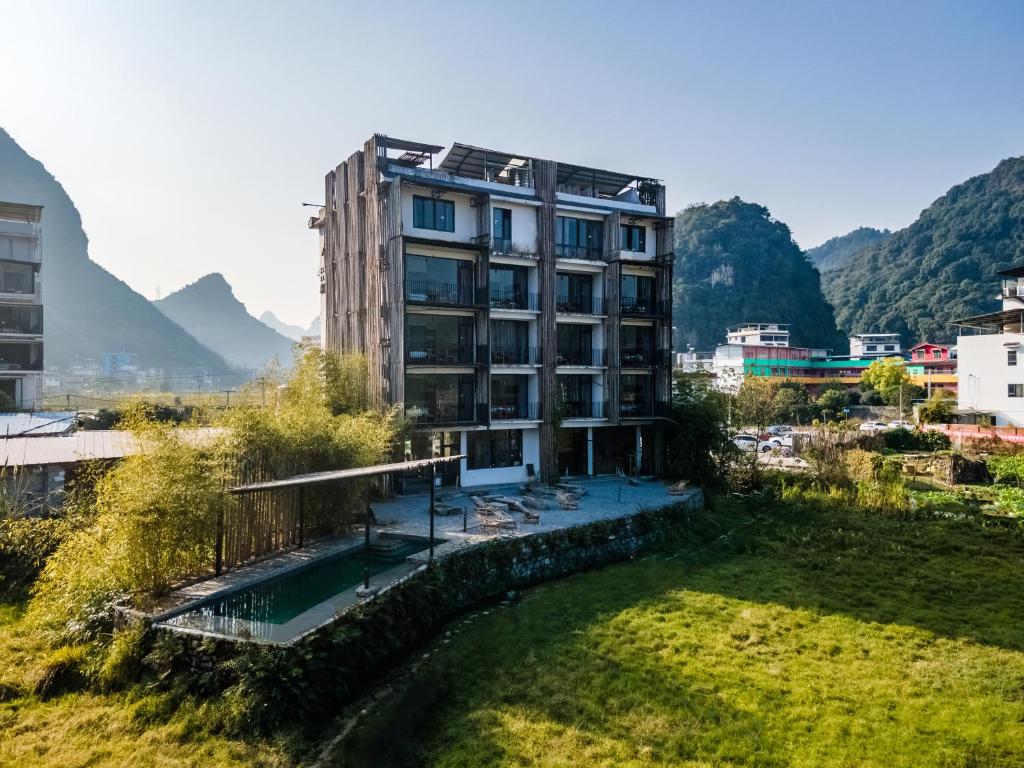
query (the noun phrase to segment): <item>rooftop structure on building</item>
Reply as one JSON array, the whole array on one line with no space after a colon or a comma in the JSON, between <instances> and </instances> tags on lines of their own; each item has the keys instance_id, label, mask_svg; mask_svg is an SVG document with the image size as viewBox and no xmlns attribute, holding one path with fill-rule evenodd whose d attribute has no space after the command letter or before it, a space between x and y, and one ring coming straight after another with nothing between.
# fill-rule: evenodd
<instances>
[{"instance_id":1,"label":"rooftop structure on building","mask_svg":"<svg viewBox=\"0 0 1024 768\"><path fill-rule=\"evenodd\" d=\"M40 273L43 206L0 201L0 310L0 407L31 409L39 406L42 394L43 350L43 314Z\"/></svg>"},{"instance_id":2,"label":"rooftop structure on building","mask_svg":"<svg viewBox=\"0 0 1024 768\"><path fill-rule=\"evenodd\" d=\"M363 352L369 359L373 394L381 403L401 403L415 428L406 449L408 458L468 454L458 465L443 470L443 482L467 485L520 481L536 473L546 478L634 470L659 472L663 452L661 420L670 398L672 217L665 213L665 187L655 178L457 143L442 157L443 146L377 135L326 176L325 205L309 225L321 233L322 344L330 350Z\"/></svg>"},{"instance_id":3,"label":"rooftop structure on building","mask_svg":"<svg viewBox=\"0 0 1024 768\"><path fill-rule=\"evenodd\" d=\"M851 358L871 358L901 356L901 350L900 333L865 333L852 335L849 338Z\"/></svg>"},{"instance_id":4,"label":"rooftop structure on building","mask_svg":"<svg viewBox=\"0 0 1024 768\"><path fill-rule=\"evenodd\" d=\"M781 347L788 347L790 343L790 333L788 324L770 323L744 323L727 329L727 343L758 346Z\"/></svg>"}]
</instances>

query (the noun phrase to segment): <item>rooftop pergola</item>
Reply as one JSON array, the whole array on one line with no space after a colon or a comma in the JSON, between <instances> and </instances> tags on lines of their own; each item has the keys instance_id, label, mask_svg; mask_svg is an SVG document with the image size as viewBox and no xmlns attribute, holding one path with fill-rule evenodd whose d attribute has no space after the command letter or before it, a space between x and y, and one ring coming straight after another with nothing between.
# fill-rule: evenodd
<instances>
[{"instance_id":1,"label":"rooftop pergola","mask_svg":"<svg viewBox=\"0 0 1024 768\"><path fill-rule=\"evenodd\" d=\"M430 559L433 559L436 473L438 466L466 458L465 453L457 455L303 474L283 479L255 483L229 488L229 493L239 495L267 491L294 489L299 490L299 530L298 547L303 547L305 490L309 487L388 475L399 472L429 470L430 478L429 509L430 523L429 541ZM364 588L369 588L369 552L371 511L370 506L370 487L368 483L365 496L366 513L365 518L364 543L367 548L367 560L364 572ZM223 542L223 527L218 526L216 546L216 573L221 573Z\"/></svg>"}]
</instances>

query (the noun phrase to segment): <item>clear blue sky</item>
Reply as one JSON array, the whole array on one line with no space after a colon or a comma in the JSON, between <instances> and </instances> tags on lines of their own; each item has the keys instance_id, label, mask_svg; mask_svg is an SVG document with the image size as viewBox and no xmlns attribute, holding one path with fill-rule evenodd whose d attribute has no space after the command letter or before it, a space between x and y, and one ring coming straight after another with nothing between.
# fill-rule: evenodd
<instances>
[{"instance_id":1,"label":"clear blue sky","mask_svg":"<svg viewBox=\"0 0 1024 768\"><path fill-rule=\"evenodd\" d=\"M638 2L436 2L429 3L67 2L0 0L2 22L0 124L61 179L83 213L93 258L150 298L158 284L164 294L211 271L222 271L254 315L270 307L287 321L306 324L318 310L316 244L299 203L321 201L323 175L374 132L444 144L456 140L664 178L671 208L737 195L767 205L805 248L861 225L901 228L951 185L1024 151L1024 2L703 2L653 4Z\"/></svg>"}]
</instances>

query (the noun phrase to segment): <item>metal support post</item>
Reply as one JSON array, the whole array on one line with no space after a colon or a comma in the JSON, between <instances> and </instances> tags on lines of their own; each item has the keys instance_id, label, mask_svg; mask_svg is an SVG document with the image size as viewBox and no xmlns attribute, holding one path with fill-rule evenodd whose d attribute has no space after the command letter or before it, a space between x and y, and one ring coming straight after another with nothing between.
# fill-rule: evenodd
<instances>
[{"instance_id":1,"label":"metal support post","mask_svg":"<svg viewBox=\"0 0 1024 768\"><path fill-rule=\"evenodd\" d=\"M370 501L371 483L367 481L366 497L365 502L365 521L364 544L365 563L364 570L364 589L368 590L370 586L370 559L371 555L370 548L370 532L371 508Z\"/></svg>"},{"instance_id":2,"label":"metal support post","mask_svg":"<svg viewBox=\"0 0 1024 768\"><path fill-rule=\"evenodd\" d=\"M433 560L434 554L434 540L435 518L435 498L436 472L436 464L432 464L430 468L430 496L429 519L429 560Z\"/></svg>"}]
</instances>

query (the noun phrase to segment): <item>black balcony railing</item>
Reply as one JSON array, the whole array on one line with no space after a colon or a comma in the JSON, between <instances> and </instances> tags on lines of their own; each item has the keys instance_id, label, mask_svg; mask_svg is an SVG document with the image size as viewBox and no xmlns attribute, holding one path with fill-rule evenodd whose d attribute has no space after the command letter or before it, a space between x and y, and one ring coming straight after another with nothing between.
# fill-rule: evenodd
<instances>
[{"instance_id":1,"label":"black balcony railing","mask_svg":"<svg viewBox=\"0 0 1024 768\"><path fill-rule=\"evenodd\" d=\"M540 363L540 351L538 347L492 345L491 350L491 365L535 365Z\"/></svg>"},{"instance_id":2,"label":"black balcony railing","mask_svg":"<svg viewBox=\"0 0 1024 768\"><path fill-rule=\"evenodd\" d=\"M607 417L607 403L604 401L566 401L563 405L564 418L569 419L601 419Z\"/></svg>"},{"instance_id":3,"label":"black balcony railing","mask_svg":"<svg viewBox=\"0 0 1024 768\"><path fill-rule=\"evenodd\" d=\"M421 304L468 306L482 305L484 301L483 291L465 284L427 281L409 280L406 287L406 302Z\"/></svg>"},{"instance_id":4,"label":"black balcony railing","mask_svg":"<svg viewBox=\"0 0 1024 768\"><path fill-rule=\"evenodd\" d=\"M540 403L512 402L497 402L490 405L491 421L504 420L539 420L541 411Z\"/></svg>"},{"instance_id":5,"label":"black balcony railing","mask_svg":"<svg viewBox=\"0 0 1024 768\"><path fill-rule=\"evenodd\" d=\"M654 351L650 349L625 348L620 351L620 366L624 368L649 367L653 366L654 355Z\"/></svg>"},{"instance_id":6,"label":"black balcony railing","mask_svg":"<svg viewBox=\"0 0 1024 768\"><path fill-rule=\"evenodd\" d=\"M470 345L451 345L435 344L425 349L416 349L410 348L406 350L406 362L410 365L474 365L474 348Z\"/></svg>"},{"instance_id":7,"label":"black balcony railing","mask_svg":"<svg viewBox=\"0 0 1024 768\"><path fill-rule=\"evenodd\" d=\"M571 296L559 293L556 297L556 311L560 313L583 314L591 314L602 315L606 314L606 300L602 297Z\"/></svg>"},{"instance_id":8,"label":"black balcony railing","mask_svg":"<svg viewBox=\"0 0 1024 768\"><path fill-rule=\"evenodd\" d=\"M558 350L556 354L556 365L563 366L594 366L601 367L607 365L607 351L604 349L580 349Z\"/></svg>"},{"instance_id":9,"label":"black balcony railing","mask_svg":"<svg viewBox=\"0 0 1024 768\"><path fill-rule=\"evenodd\" d=\"M624 297L620 300L620 314L624 316L655 317L659 317L668 314L667 302L630 296Z\"/></svg>"},{"instance_id":10,"label":"black balcony railing","mask_svg":"<svg viewBox=\"0 0 1024 768\"><path fill-rule=\"evenodd\" d=\"M603 259L603 248L590 246L568 245L555 244L555 255L559 258L569 258L591 260L596 260L598 261Z\"/></svg>"},{"instance_id":11,"label":"black balcony railing","mask_svg":"<svg viewBox=\"0 0 1024 768\"><path fill-rule=\"evenodd\" d=\"M494 309L522 310L537 311L539 306L538 294L518 291L499 291L492 288L490 291L490 306Z\"/></svg>"},{"instance_id":12,"label":"black balcony railing","mask_svg":"<svg viewBox=\"0 0 1024 768\"><path fill-rule=\"evenodd\" d=\"M653 402L648 400L631 400L620 402L619 409L620 416L627 417L652 417L654 414Z\"/></svg>"},{"instance_id":13,"label":"black balcony railing","mask_svg":"<svg viewBox=\"0 0 1024 768\"><path fill-rule=\"evenodd\" d=\"M472 423L476 420L473 404L460 404L440 402L426 402L422 403L406 403L405 413L407 418L415 424L432 425L466 423Z\"/></svg>"}]
</instances>

